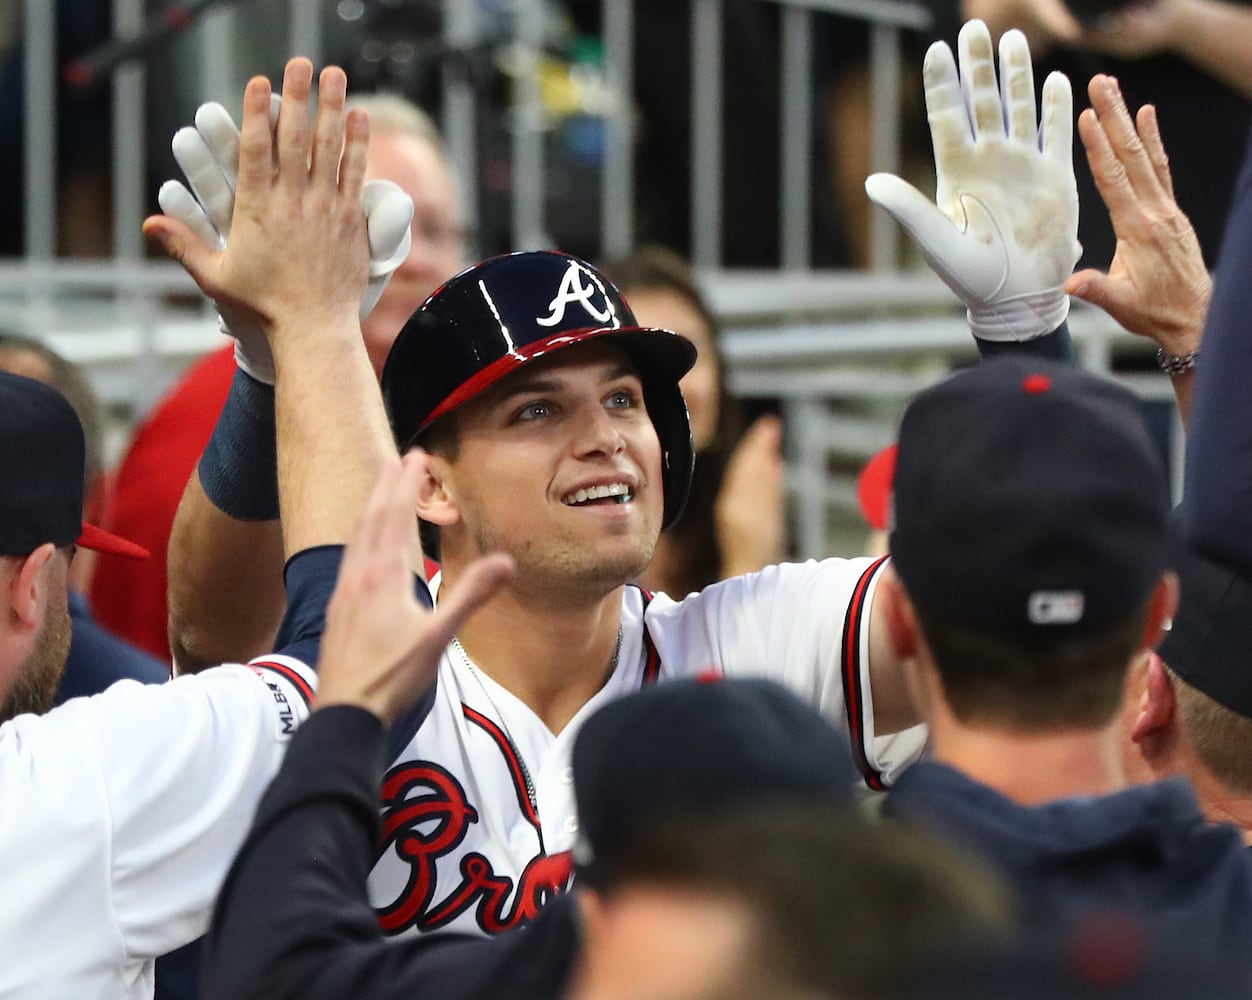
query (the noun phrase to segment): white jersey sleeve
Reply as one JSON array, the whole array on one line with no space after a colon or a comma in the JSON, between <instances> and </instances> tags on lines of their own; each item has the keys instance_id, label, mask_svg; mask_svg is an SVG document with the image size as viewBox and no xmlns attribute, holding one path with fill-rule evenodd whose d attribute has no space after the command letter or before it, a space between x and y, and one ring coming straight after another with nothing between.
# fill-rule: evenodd
<instances>
[{"instance_id":1,"label":"white jersey sleeve","mask_svg":"<svg viewBox=\"0 0 1252 1000\"><path fill-rule=\"evenodd\" d=\"M152 996L152 963L155 957L199 936L206 929L212 903L229 864L248 829L257 802L278 767L286 740L308 713L315 673L296 659L270 657L250 665L223 666L156 686L122 680L98 696L73 700L42 716L22 716L0 727L0 864L6 874L6 904L0 908L0 995L11 997L135 998Z\"/></svg>"},{"instance_id":2,"label":"white jersey sleeve","mask_svg":"<svg viewBox=\"0 0 1252 1000\"><path fill-rule=\"evenodd\" d=\"M677 603L659 594L647 608L646 623L659 655L663 675L698 675L706 670L729 676L765 676L785 684L833 720L847 728L866 783L873 788L887 787L897 773L920 755L925 743L924 726L888 736L876 735L869 667L869 621L874 592L885 559L828 559L772 566L759 572L717 583Z\"/></svg>"}]
</instances>

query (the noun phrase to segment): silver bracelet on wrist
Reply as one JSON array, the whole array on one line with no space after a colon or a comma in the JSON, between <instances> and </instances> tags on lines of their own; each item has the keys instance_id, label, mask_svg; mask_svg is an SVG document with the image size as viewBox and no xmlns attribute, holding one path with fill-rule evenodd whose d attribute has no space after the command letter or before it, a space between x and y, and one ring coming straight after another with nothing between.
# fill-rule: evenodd
<instances>
[{"instance_id":1,"label":"silver bracelet on wrist","mask_svg":"<svg viewBox=\"0 0 1252 1000\"><path fill-rule=\"evenodd\" d=\"M1200 352L1196 350L1189 351L1181 355L1169 354L1159 347L1156 353L1156 362L1159 369L1170 376L1182 375L1194 369Z\"/></svg>"}]
</instances>

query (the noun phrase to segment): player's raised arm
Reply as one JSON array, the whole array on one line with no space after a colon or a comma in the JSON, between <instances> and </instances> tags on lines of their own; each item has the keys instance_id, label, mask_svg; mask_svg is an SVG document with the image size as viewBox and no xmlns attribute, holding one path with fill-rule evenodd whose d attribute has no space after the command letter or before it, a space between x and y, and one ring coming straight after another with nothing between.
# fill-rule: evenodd
<instances>
[{"instance_id":1,"label":"player's raised arm","mask_svg":"<svg viewBox=\"0 0 1252 1000\"><path fill-rule=\"evenodd\" d=\"M1096 185L1109 212L1118 244L1107 274L1088 268L1073 274L1065 287L1074 296L1101 307L1130 332L1152 339L1158 346L1158 363L1171 377L1180 413L1185 423L1189 416L1195 367L1212 285L1194 229L1174 198L1171 173L1153 107L1141 107L1133 121L1115 79L1097 74L1087 88L1093 106L1080 114L1078 125Z\"/></svg>"},{"instance_id":2,"label":"player's raised arm","mask_svg":"<svg viewBox=\"0 0 1252 1000\"><path fill-rule=\"evenodd\" d=\"M1068 332L1063 330L1070 303L1064 285L1078 258L1078 200L1072 160L1072 92L1066 76L1052 72L1044 83L1041 109L1036 111L1032 63L1025 36L1017 30L1006 32L1000 41L998 81L992 39L985 24L977 20L966 23L959 34L959 65L947 43L937 42L928 49L922 70L936 166L937 192L934 202L898 176L875 173L865 181L869 197L892 214L914 240L928 263L967 307L971 329L984 356L1010 350L1057 356L1069 355Z\"/></svg>"},{"instance_id":3,"label":"player's raised arm","mask_svg":"<svg viewBox=\"0 0 1252 1000\"><path fill-rule=\"evenodd\" d=\"M1072 92L1066 76L1052 72L1044 83L1041 109L1036 107L1032 60L1026 38L1019 30L1006 31L999 43L999 73L991 35L983 21L971 20L961 28L956 57L946 43L936 42L927 51L922 72L936 166L937 191L934 202L895 174L874 174L866 180L867 195L896 219L916 243L928 263L966 306L971 330L983 357L1011 352L1066 359L1073 358L1066 322L1070 301L1064 285L1079 257L1077 192L1072 159ZM877 601L870 613L870 664L876 733L894 733L917 722Z\"/></svg>"},{"instance_id":4,"label":"player's raised arm","mask_svg":"<svg viewBox=\"0 0 1252 1000\"><path fill-rule=\"evenodd\" d=\"M269 650L285 603L281 574L283 557L303 548L304 529L288 522L285 548L280 534L275 452L275 375L291 342L301 343L278 390L278 421L288 422L287 462L300 466L315 442L323 454L336 441L319 435L319 420L351 425L366 420L369 435L387 429L380 411L336 406L334 388L355 392L359 351L332 333L353 330L359 340L356 309L367 312L408 247L411 202L388 181L363 186L368 219L369 279L363 303L355 290L351 319L344 303L341 317L326 301L335 301L337 279L353 270L332 264L322 272L310 255L333 261L343 246L343 234L323 229L292 243L300 216L270 220L262 237L272 245L271 263L289 273L265 277L269 262L255 272L257 283L242 300L214 273L208 238L231 254L240 241L256 242L254 219L241 219L230 193L237 188L239 207L256 194L277 213L293 209L311 215L318 213L318 164L339 165L331 134L344 135L343 87L328 77L321 84L338 92L314 131L308 127L307 89L288 79L286 113L274 116L280 104L265 93L267 117L250 85L242 137L221 107L207 104L197 115L196 128L180 130L174 146L194 194L173 181L163 187L161 200L168 216L151 219L147 230L185 263L217 305L224 330L236 337L238 368L228 402L181 503L170 542L170 644L180 671L192 671L225 659L245 659ZM298 195L293 191L298 179L283 159L270 189L246 193L265 180L247 173L247 160L265 142L306 144L313 161ZM361 184L347 169L360 171L365 139L359 119L348 131L338 194L356 198L353 226L363 221ZM370 453L350 446L338 454L341 482L372 482ZM295 295L266 284L276 278L294 281ZM301 489L299 472L284 477L288 492ZM280 348L281 325L293 331ZM265 298L285 296L277 310ZM306 360L315 341L316 361Z\"/></svg>"}]
</instances>

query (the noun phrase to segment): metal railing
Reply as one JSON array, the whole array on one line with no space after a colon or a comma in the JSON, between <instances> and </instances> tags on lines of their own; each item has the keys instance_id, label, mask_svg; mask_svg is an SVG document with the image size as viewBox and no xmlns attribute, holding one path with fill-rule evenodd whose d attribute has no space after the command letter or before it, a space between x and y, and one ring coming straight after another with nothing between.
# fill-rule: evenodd
<instances>
[{"instance_id":1,"label":"metal railing","mask_svg":"<svg viewBox=\"0 0 1252 1000\"><path fill-rule=\"evenodd\" d=\"M809 267L812 131L812 23L815 12L840 14L871 23L873 169L895 171L899 162L900 32L921 29L930 22L924 5L902 0L760 0L783 6L781 43L780 226L783 267L792 270ZM717 267L721 263L723 138L722 133L722 0L691 0L692 102L691 145L692 257L703 268ZM53 260L57 227L56 178L56 95L63 73L57 63L54 6L46 0L26 0L24 25L26 158L25 165L26 257L32 260ZM512 142L513 189L512 242L519 249L546 245L543 136L548 123L538 80L544 28L544 0L512 0L516 85ZM149 82L141 57L108 66L113 99L114 256L139 260L143 249L139 226L147 203L146 186L161 180L145 178L145 99ZM633 123L628 100L622 99L619 112L605 117L606 156L601 176L602 252L616 257L633 247ZM183 6L200 17L188 30L198 57L201 98L237 105L235 42L246 29L246 1L211 9L208 0ZM445 63L441 116L451 157L464 181L467 216L472 228L477 208L477 156L473 127L478 102L472 82ZM604 72L608 87L620 96L632 93L632 39L635 15L632 0L602 0ZM321 58L323 4L318 0L288 0L287 53ZM444 51L469 52L481 41L481 22L470 0L443 0ZM145 33L145 0L114 0L114 44L126 44ZM895 260L895 228L876 217L872 234L874 265L889 269Z\"/></svg>"}]
</instances>

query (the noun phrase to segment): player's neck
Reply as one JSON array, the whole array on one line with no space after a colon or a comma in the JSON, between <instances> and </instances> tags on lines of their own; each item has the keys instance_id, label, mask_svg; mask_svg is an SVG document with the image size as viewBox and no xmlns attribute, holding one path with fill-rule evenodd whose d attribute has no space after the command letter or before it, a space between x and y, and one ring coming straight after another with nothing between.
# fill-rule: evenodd
<instances>
[{"instance_id":1,"label":"player's neck","mask_svg":"<svg viewBox=\"0 0 1252 1000\"><path fill-rule=\"evenodd\" d=\"M612 668L617 649L621 610L621 587L603 598L580 608L535 606L507 589L477 612L459 633L460 641L474 665L528 705L554 733L560 732L578 710L603 686Z\"/></svg>"},{"instance_id":2,"label":"player's neck","mask_svg":"<svg viewBox=\"0 0 1252 1000\"><path fill-rule=\"evenodd\" d=\"M956 769L1021 805L1032 806L1060 799L1111 794L1128 787L1115 732L1109 729L1038 733L1016 733L1003 730L958 726L932 728L934 759Z\"/></svg>"}]
</instances>

